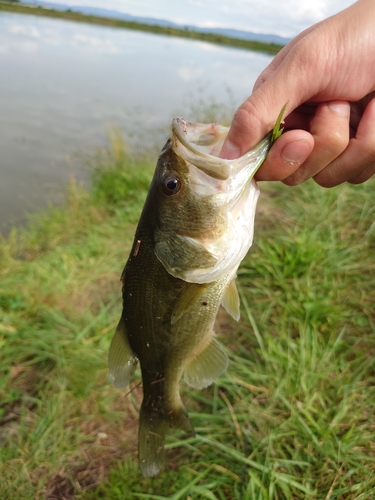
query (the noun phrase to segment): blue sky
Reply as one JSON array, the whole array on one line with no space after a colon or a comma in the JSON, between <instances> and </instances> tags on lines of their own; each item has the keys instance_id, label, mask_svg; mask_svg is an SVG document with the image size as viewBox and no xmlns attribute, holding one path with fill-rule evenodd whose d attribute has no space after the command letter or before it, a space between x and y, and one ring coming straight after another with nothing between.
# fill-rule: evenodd
<instances>
[{"instance_id":1,"label":"blue sky","mask_svg":"<svg viewBox=\"0 0 375 500\"><path fill-rule=\"evenodd\" d=\"M293 37L309 26L337 12L354 3L355 0L203 0L50 0L72 6L83 5L116 10L138 16L161 18L179 23L207 27L226 27L262 33L270 33L289 37Z\"/></svg>"}]
</instances>

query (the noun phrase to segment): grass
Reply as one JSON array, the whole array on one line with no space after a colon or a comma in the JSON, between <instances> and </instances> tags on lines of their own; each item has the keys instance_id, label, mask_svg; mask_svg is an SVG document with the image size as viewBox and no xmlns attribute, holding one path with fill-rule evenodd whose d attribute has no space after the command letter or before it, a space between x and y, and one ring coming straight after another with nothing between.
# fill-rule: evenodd
<instances>
[{"instance_id":1,"label":"grass","mask_svg":"<svg viewBox=\"0 0 375 500\"><path fill-rule=\"evenodd\" d=\"M237 324L221 310L215 327L231 358L229 369L212 387L196 392L181 384L182 394L197 432L195 439L173 434L168 440L168 462L161 476L151 479L141 479L136 460L138 412L142 394L138 371L129 391L118 391L108 383L106 361L110 341L121 311L120 278L156 159L129 159L119 139L113 141L112 150L95 156L92 189L88 193L72 181L65 205L34 217L26 230L16 229L0 243L0 489L1 499L109 499L113 500L160 499L264 500L299 499L366 499L375 498L375 438L374 409L375 387L375 233L374 178L361 186L343 185L327 191L311 182L292 189L277 183L262 183L254 246L240 267L238 280L242 303L242 320Z\"/></svg>"},{"instance_id":2,"label":"grass","mask_svg":"<svg viewBox=\"0 0 375 500\"><path fill-rule=\"evenodd\" d=\"M4 1L0 0L0 11L5 11L49 17L78 22L82 22L99 25L108 26L115 28L122 28L153 33L167 36L180 37L196 40L200 40L211 43L271 54L276 54L282 49L283 45L252 40L247 40L216 34L197 31L187 28L168 27L118 19L83 14L79 12L68 10L63 11L39 6L34 6Z\"/></svg>"}]
</instances>

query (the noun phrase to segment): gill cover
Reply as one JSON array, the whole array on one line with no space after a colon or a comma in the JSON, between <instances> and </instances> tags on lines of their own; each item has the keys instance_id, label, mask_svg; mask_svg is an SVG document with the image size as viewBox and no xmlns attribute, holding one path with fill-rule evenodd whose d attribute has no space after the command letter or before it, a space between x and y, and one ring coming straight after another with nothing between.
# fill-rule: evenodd
<instances>
[{"instance_id":1,"label":"gill cover","mask_svg":"<svg viewBox=\"0 0 375 500\"><path fill-rule=\"evenodd\" d=\"M264 160L271 146L272 134L268 134L262 141L246 154L236 160L226 160L217 157L228 132L229 128L216 124L208 124L191 123L176 117L172 123L171 147L175 155L182 160L189 170L188 175L189 194L196 210L202 209L200 216L204 221L205 213L211 213L209 203L213 204L214 210L217 215L217 231L203 229L198 236L184 233L184 224L177 230L172 231L162 227L157 230L155 236L155 253L168 272L175 277L191 283L206 283L215 281L226 273L235 272L252 244L254 229L254 220L259 191L253 176ZM180 213L181 221L185 216L188 222L191 213Z\"/></svg>"}]
</instances>

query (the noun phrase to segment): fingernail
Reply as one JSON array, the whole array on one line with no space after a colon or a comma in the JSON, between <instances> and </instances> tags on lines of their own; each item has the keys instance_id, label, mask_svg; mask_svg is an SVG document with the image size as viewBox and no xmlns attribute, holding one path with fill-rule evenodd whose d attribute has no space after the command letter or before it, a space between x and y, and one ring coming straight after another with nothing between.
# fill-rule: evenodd
<instances>
[{"instance_id":1,"label":"fingernail","mask_svg":"<svg viewBox=\"0 0 375 500\"><path fill-rule=\"evenodd\" d=\"M346 117L348 117L350 112L350 106L348 102L338 101L331 101L333 102L328 103L328 107L333 110L333 111Z\"/></svg>"},{"instance_id":2,"label":"fingernail","mask_svg":"<svg viewBox=\"0 0 375 500\"><path fill-rule=\"evenodd\" d=\"M222 158L229 159L229 160L238 158L240 155L240 149L236 146L229 140L224 143L224 144L219 156Z\"/></svg>"},{"instance_id":3,"label":"fingernail","mask_svg":"<svg viewBox=\"0 0 375 500\"><path fill-rule=\"evenodd\" d=\"M300 163L304 161L311 151L311 147L309 143L305 140L300 140L287 144L282 151L281 155L283 159L289 163L295 164Z\"/></svg>"}]
</instances>

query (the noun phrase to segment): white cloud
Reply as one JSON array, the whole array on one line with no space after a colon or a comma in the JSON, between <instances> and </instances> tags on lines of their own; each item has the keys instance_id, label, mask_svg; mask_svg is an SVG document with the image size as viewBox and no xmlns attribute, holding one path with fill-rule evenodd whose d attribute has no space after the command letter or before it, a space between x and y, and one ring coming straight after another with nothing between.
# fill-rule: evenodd
<instances>
[{"instance_id":1,"label":"white cloud","mask_svg":"<svg viewBox=\"0 0 375 500\"><path fill-rule=\"evenodd\" d=\"M72 37L72 45L77 46L87 46L91 48L94 48L97 52L102 53L118 53L119 51L118 47L114 44L112 40L108 39L104 39L97 37L85 35L80 33L76 34Z\"/></svg>"},{"instance_id":2,"label":"white cloud","mask_svg":"<svg viewBox=\"0 0 375 500\"><path fill-rule=\"evenodd\" d=\"M181 79L181 80L185 82L196 81L197 77L198 78L205 73L204 72L202 68L185 66L181 66L181 67L177 69L177 74Z\"/></svg>"},{"instance_id":3,"label":"white cloud","mask_svg":"<svg viewBox=\"0 0 375 500\"><path fill-rule=\"evenodd\" d=\"M30 53L34 53L38 52L39 48L39 44L33 41L26 41L21 44L21 50L24 52Z\"/></svg>"},{"instance_id":4,"label":"white cloud","mask_svg":"<svg viewBox=\"0 0 375 500\"><path fill-rule=\"evenodd\" d=\"M41 38L40 37L40 31L36 28L32 26L21 25L15 24L17 25L12 25L9 27L9 31L14 34L18 34L32 38L37 39Z\"/></svg>"}]
</instances>

